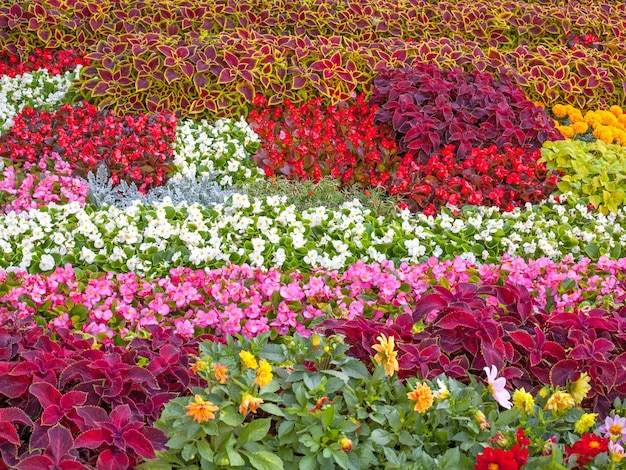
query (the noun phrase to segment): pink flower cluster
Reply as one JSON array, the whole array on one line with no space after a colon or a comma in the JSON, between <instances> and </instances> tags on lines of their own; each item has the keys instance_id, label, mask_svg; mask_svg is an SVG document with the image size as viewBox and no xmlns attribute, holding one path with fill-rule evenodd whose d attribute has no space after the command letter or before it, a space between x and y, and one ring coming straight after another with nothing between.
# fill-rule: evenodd
<instances>
[{"instance_id":1,"label":"pink flower cluster","mask_svg":"<svg viewBox=\"0 0 626 470\"><path fill-rule=\"evenodd\" d=\"M19 212L41 207L53 203L64 203L77 201L83 206L89 190L88 184L72 176L72 170L69 163L61 159L57 153L54 152L42 159L36 164L25 162L23 167L11 165L4 168L0 180L0 213L7 213L11 211Z\"/></svg>"},{"instance_id":2,"label":"pink flower cluster","mask_svg":"<svg viewBox=\"0 0 626 470\"><path fill-rule=\"evenodd\" d=\"M282 335L294 330L303 335L309 335L312 319L330 314L350 320L363 315L376 319L391 317L411 312L411 306L434 286L443 286L453 290L461 283L492 285L511 283L525 286L532 294L535 309L558 312L584 307L585 300L598 307L605 305L613 308L626 300L626 259L612 260L603 257L595 264L587 259L575 262L570 256L557 263L546 258L530 261L505 256L499 265L475 266L467 260L439 261L434 258L423 264L410 266L404 263L396 270L390 263L376 264L357 263L343 273L320 270L310 273L253 270L248 265L226 267L207 271L178 268L172 270L169 277L154 279L141 278L133 273L120 274L106 273L89 278L79 277L69 264L50 275L0 272L0 282L6 287L0 298L0 324L7 319L33 317L44 320L52 327L75 327L94 335L116 336L153 324L173 325L178 333L190 337L202 330L221 335L239 333L251 338L272 328Z\"/></svg>"}]
</instances>

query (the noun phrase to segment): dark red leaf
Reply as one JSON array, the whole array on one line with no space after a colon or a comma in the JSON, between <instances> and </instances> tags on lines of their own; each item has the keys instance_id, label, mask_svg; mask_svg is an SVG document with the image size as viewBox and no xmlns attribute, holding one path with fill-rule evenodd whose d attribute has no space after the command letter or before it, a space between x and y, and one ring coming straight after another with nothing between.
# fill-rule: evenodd
<instances>
[{"instance_id":1,"label":"dark red leaf","mask_svg":"<svg viewBox=\"0 0 626 470\"><path fill-rule=\"evenodd\" d=\"M59 405L62 397L62 394L55 387L50 384L46 382L38 382L32 384L29 388L29 392L37 398L43 408L47 408L53 405Z\"/></svg>"},{"instance_id":2,"label":"dark red leaf","mask_svg":"<svg viewBox=\"0 0 626 470\"><path fill-rule=\"evenodd\" d=\"M576 361L570 359L566 359L557 362L550 370L550 383L554 386L564 387L578 372L578 365Z\"/></svg>"},{"instance_id":3,"label":"dark red leaf","mask_svg":"<svg viewBox=\"0 0 626 470\"><path fill-rule=\"evenodd\" d=\"M124 469L129 467L129 459L125 454L114 452L109 449L105 449L100 455L97 462L96 467L97 470L113 470Z\"/></svg>"},{"instance_id":4,"label":"dark red leaf","mask_svg":"<svg viewBox=\"0 0 626 470\"><path fill-rule=\"evenodd\" d=\"M66 428L58 424L47 430L49 441L49 445L43 454L51 459L58 465L63 460L64 460L68 453L74 446L74 441L71 432Z\"/></svg>"},{"instance_id":5,"label":"dark red leaf","mask_svg":"<svg viewBox=\"0 0 626 470\"><path fill-rule=\"evenodd\" d=\"M0 442L7 441L17 446L20 446L21 442L15 426L7 422L0 422Z\"/></svg>"},{"instance_id":6,"label":"dark red leaf","mask_svg":"<svg viewBox=\"0 0 626 470\"><path fill-rule=\"evenodd\" d=\"M142 433L134 429L132 429L127 431L122 435L127 446L131 447L137 454L145 459L152 459L156 458L153 446L150 442Z\"/></svg>"},{"instance_id":7,"label":"dark red leaf","mask_svg":"<svg viewBox=\"0 0 626 470\"><path fill-rule=\"evenodd\" d=\"M96 448L104 444L110 445L113 443L112 432L106 429L92 429L94 430L87 431L79 435L76 439L74 443L74 447L79 447Z\"/></svg>"}]
</instances>

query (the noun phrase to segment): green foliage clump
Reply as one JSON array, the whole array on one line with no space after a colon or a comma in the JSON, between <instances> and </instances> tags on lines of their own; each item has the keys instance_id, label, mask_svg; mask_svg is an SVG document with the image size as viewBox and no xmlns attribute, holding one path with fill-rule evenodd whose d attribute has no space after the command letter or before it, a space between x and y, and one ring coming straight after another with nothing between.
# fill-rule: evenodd
<instances>
[{"instance_id":1,"label":"green foliage clump","mask_svg":"<svg viewBox=\"0 0 626 470\"><path fill-rule=\"evenodd\" d=\"M589 202L605 214L609 212L616 212L623 205L626 198L625 186L626 180L626 149L620 145L607 144L601 141L587 142L575 140L564 140L544 143L542 150L542 161L547 162L548 168L560 170L564 173L558 185L560 191L573 193L575 197L583 197L588 198Z\"/></svg>"},{"instance_id":2,"label":"green foliage clump","mask_svg":"<svg viewBox=\"0 0 626 470\"><path fill-rule=\"evenodd\" d=\"M377 216L393 217L397 215L397 208L402 199L398 196L392 196L383 187L373 187L364 192L360 186L354 185L342 186L340 181L331 177L325 177L316 183L310 180L289 180L284 178L262 179L249 183L245 190L251 199L258 198L262 200L275 195L286 196L289 204L294 204L297 211L301 212L323 206L328 209L340 209L347 202L358 200L361 206L372 211Z\"/></svg>"}]
</instances>

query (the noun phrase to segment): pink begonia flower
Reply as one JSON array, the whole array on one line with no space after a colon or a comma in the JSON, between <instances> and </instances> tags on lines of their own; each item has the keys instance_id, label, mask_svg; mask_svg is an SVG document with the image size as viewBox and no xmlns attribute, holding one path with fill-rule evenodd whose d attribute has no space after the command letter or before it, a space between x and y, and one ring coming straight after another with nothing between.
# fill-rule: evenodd
<instances>
[{"instance_id":1,"label":"pink begonia flower","mask_svg":"<svg viewBox=\"0 0 626 470\"><path fill-rule=\"evenodd\" d=\"M491 369L488 367L484 367L484 370L487 376L488 388L494 399L505 409L511 409L512 405L510 400L511 396L509 392L505 389L506 381L505 377L497 378L498 372L496 366L492 364Z\"/></svg>"}]
</instances>

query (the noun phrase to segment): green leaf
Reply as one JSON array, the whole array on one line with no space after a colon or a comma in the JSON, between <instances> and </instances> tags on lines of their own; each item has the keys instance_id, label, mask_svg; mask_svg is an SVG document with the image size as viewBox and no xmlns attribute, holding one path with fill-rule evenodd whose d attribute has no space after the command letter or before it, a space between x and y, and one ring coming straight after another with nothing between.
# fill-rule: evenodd
<instances>
[{"instance_id":1,"label":"green leaf","mask_svg":"<svg viewBox=\"0 0 626 470\"><path fill-rule=\"evenodd\" d=\"M327 429L331 424L334 418L335 413L335 409L334 405L330 405L323 409L321 417L321 421L324 428L325 429Z\"/></svg>"},{"instance_id":2,"label":"green leaf","mask_svg":"<svg viewBox=\"0 0 626 470\"><path fill-rule=\"evenodd\" d=\"M349 459L347 454L346 453L339 450L331 450L332 456L336 463L342 468L347 470L349 467Z\"/></svg>"},{"instance_id":3,"label":"green leaf","mask_svg":"<svg viewBox=\"0 0 626 470\"><path fill-rule=\"evenodd\" d=\"M458 468L460 463L460 457L461 457L459 448L451 448L446 451L445 454L438 459L438 468L444 470L454 468Z\"/></svg>"},{"instance_id":4,"label":"green leaf","mask_svg":"<svg viewBox=\"0 0 626 470\"><path fill-rule=\"evenodd\" d=\"M276 455L270 452L259 450L261 451L250 452L244 451L240 452L245 455L249 459L250 463L255 469L260 470L281 470L284 468L282 459Z\"/></svg>"},{"instance_id":5,"label":"green leaf","mask_svg":"<svg viewBox=\"0 0 626 470\"><path fill-rule=\"evenodd\" d=\"M239 446L243 446L245 444L249 442L253 442L258 441L264 438L267 434L270 428L271 424L271 418L265 418L261 419L257 419L247 424L242 430L237 441Z\"/></svg>"},{"instance_id":6,"label":"green leaf","mask_svg":"<svg viewBox=\"0 0 626 470\"><path fill-rule=\"evenodd\" d=\"M228 457L230 461L230 466L241 466L245 465L245 461L239 452L235 451L233 448L228 447L226 450Z\"/></svg>"},{"instance_id":7,"label":"green leaf","mask_svg":"<svg viewBox=\"0 0 626 470\"><path fill-rule=\"evenodd\" d=\"M205 440L201 440L196 443L196 444L199 455L204 459L211 461L213 460L213 451L210 446L208 442Z\"/></svg>"},{"instance_id":8,"label":"green leaf","mask_svg":"<svg viewBox=\"0 0 626 470\"><path fill-rule=\"evenodd\" d=\"M315 453L311 455L308 455L302 458L299 463L299 470L317 470L318 468L317 462Z\"/></svg>"}]
</instances>

